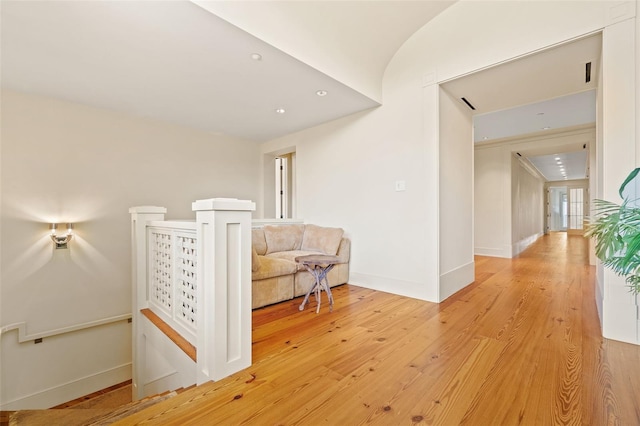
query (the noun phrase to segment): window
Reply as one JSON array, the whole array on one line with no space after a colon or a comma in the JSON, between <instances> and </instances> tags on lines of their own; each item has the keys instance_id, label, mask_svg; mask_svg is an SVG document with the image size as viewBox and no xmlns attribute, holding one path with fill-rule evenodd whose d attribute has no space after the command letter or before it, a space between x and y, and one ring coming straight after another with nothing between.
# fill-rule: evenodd
<instances>
[{"instance_id":1,"label":"window","mask_svg":"<svg viewBox=\"0 0 640 426\"><path fill-rule=\"evenodd\" d=\"M583 230L584 214L584 188L571 188L569 196L569 229L579 230Z\"/></svg>"}]
</instances>

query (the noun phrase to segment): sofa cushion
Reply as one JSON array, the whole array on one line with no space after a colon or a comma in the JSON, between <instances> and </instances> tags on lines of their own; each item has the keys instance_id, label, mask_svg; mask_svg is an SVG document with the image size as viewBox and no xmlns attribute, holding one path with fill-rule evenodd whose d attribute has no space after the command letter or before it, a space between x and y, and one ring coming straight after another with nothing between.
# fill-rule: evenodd
<instances>
[{"instance_id":1,"label":"sofa cushion","mask_svg":"<svg viewBox=\"0 0 640 426\"><path fill-rule=\"evenodd\" d=\"M252 273L252 280L258 280L270 278L284 275L293 274L297 271L297 266L295 262L277 258L273 258L265 256L260 256L260 268L256 271Z\"/></svg>"},{"instance_id":2,"label":"sofa cushion","mask_svg":"<svg viewBox=\"0 0 640 426\"><path fill-rule=\"evenodd\" d=\"M256 228L252 230L252 246L255 248L258 255L265 255L267 248L265 236L263 228Z\"/></svg>"},{"instance_id":3,"label":"sofa cushion","mask_svg":"<svg viewBox=\"0 0 640 426\"><path fill-rule=\"evenodd\" d=\"M251 294L252 298L252 308L256 308L294 298L293 292L294 286L294 275L290 274L259 280L252 280L252 290Z\"/></svg>"},{"instance_id":4,"label":"sofa cushion","mask_svg":"<svg viewBox=\"0 0 640 426\"><path fill-rule=\"evenodd\" d=\"M267 225L264 228L264 232L266 243L266 254L294 250L300 248L305 227L304 225L283 225L279 226Z\"/></svg>"},{"instance_id":5,"label":"sofa cushion","mask_svg":"<svg viewBox=\"0 0 640 426\"><path fill-rule=\"evenodd\" d=\"M333 255L337 253L344 231L340 228L336 228L322 227L310 224L305 226L305 228L301 248L301 250L307 251L320 252L324 254Z\"/></svg>"},{"instance_id":6,"label":"sofa cushion","mask_svg":"<svg viewBox=\"0 0 640 426\"><path fill-rule=\"evenodd\" d=\"M291 251L272 253L264 257L270 258L274 258L283 259L295 263L297 268L297 271L302 270L306 270L304 266L295 262L295 258L299 256L312 255L324 254L317 251L292 250Z\"/></svg>"}]
</instances>

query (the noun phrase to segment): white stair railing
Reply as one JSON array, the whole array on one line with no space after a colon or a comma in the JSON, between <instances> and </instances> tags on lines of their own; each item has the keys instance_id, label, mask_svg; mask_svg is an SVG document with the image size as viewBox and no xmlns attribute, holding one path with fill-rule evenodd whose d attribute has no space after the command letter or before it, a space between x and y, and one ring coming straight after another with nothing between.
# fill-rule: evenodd
<instances>
[{"instance_id":1,"label":"white stair railing","mask_svg":"<svg viewBox=\"0 0 640 426\"><path fill-rule=\"evenodd\" d=\"M161 222L153 221L147 223L147 254L148 276L148 307L166 323L188 341L195 346L197 339L197 301L197 245L196 222Z\"/></svg>"},{"instance_id":2,"label":"white stair railing","mask_svg":"<svg viewBox=\"0 0 640 426\"><path fill-rule=\"evenodd\" d=\"M251 213L255 208L255 203L245 200L215 198L193 202L192 209L196 214L195 221L186 222L164 221L165 208L150 206L134 207L130 209L132 225L133 335L133 366L132 371L133 395L135 399L144 397L144 379L146 349L150 342L140 326L142 319L141 310L147 308L151 310L189 342L196 346L197 356L195 377L197 384L220 379L251 365ZM176 360L176 364L185 364Z\"/></svg>"}]
</instances>

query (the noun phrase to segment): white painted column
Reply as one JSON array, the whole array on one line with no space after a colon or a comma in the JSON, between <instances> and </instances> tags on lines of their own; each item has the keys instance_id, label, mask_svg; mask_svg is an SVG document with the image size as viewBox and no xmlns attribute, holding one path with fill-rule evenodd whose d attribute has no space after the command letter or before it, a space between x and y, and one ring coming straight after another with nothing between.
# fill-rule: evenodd
<instances>
[{"instance_id":1,"label":"white painted column","mask_svg":"<svg viewBox=\"0 0 640 426\"><path fill-rule=\"evenodd\" d=\"M638 154L636 148L636 122L638 118L636 110L636 95L638 88L636 66L636 27L635 8L632 1L613 5L609 12L612 23L604 29L603 36L602 63L602 166L601 174L602 190L596 197L616 202L621 202L618 190L625 178L636 167ZM638 332L638 298L631 293L623 278L616 275L608 268L597 275L603 280L601 299L602 307L601 318L604 337L636 344L640 343Z\"/></svg>"},{"instance_id":2,"label":"white painted column","mask_svg":"<svg viewBox=\"0 0 640 426\"><path fill-rule=\"evenodd\" d=\"M440 188L439 153L439 86L436 81L436 73L434 71L423 75L422 103L423 109L423 134L425 169L427 170L427 178L424 184L424 189L429 199L438 201ZM429 275L424 277L425 287L423 294L424 299L433 302L440 302L440 251L439 218L440 210L437 202L428 203L424 218L426 228L430 234L417 236L424 239L425 249L425 256L424 261Z\"/></svg>"},{"instance_id":3,"label":"white painted column","mask_svg":"<svg viewBox=\"0 0 640 426\"><path fill-rule=\"evenodd\" d=\"M636 104L635 115L636 131L635 135L636 147L635 166L640 168L640 84L640 0L636 0L636 7L635 32L636 36L635 43L635 82ZM640 297L636 297L637 319L636 334L636 343L640 345ZM640 200L640 182L637 182L635 190L635 198Z\"/></svg>"},{"instance_id":4,"label":"white painted column","mask_svg":"<svg viewBox=\"0 0 640 426\"><path fill-rule=\"evenodd\" d=\"M635 48L636 70L635 68L636 84L636 112L640 114L640 0L636 0L636 10L635 33L636 33ZM640 167L640 119L636 118L636 167ZM639 339L640 341L640 334Z\"/></svg>"},{"instance_id":5,"label":"white painted column","mask_svg":"<svg viewBox=\"0 0 640 426\"><path fill-rule=\"evenodd\" d=\"M441 88L439 88L438 104L439 116L438 134L439 152L438 178L439 182L438 204L439 212L438 218L439 234L439 301L442 301L474 281L475 267L473 251L474 243L473 215L474 167L473 124L471 110Z\"/></svg>"},{"instance_id":6,"label":"white painted column","mask_svg":"<svg viewBox=\"0 0 640 426\"><path fill-rule=\"evenodd\" d=\"M130 207L131 221L132 263L132 377L132 397L134 401L144 397L142 382L143 368L140 363L144 358L144 345L141 327L141 309L148 307L147 300L147 257L146 250L147 246L146 225L148 221L161 221L165 218L166 208L153 206Z\"/></svg>"},{"instance_id":7,"label":"white painted column","mask_svg":"<svg viewBox=\"0 0 640 426\"><path fill-rule=\"evenodd\" d=\"M250 366L251 362L251 212L255 210L255 203L246 200L226 199L217 199L197 200L191 207L196 213L198 244L198 257L197 272L198 282L197 295L198 299L197 328L197 385L212 380L218 380Z\"/></svg>"}]
</instances>

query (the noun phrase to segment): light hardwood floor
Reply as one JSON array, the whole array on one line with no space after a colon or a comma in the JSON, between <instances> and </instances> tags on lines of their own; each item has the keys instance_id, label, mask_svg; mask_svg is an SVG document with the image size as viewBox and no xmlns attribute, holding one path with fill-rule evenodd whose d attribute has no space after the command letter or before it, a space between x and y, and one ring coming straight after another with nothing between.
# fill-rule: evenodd
<instances>
[{"instance_id":1,"label":"light hardwood floor","mask_svg":"<svg viewBox=\"0 0 640 426\"><path fill-rule=\"evenodd\" d=\"M330 314L325 303L317 316L312 302L303 313L298 311L299 299L253 312L253 366L226 379L198 387L126 419L119 424L198 425L228 425L245 424L268 425L353 425L367 423L386 425L432 424L439 425L609 425L640 425L640 346L602 339L594 299L594 269L587 265L587 247L584 238L558 233L543 237L516 259L476 257L476 282L439 305L348 285L334 289L335 309Z\"/></svg>"}]
</instances>

